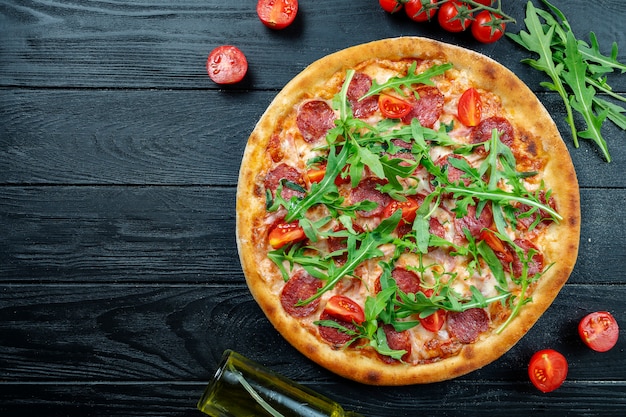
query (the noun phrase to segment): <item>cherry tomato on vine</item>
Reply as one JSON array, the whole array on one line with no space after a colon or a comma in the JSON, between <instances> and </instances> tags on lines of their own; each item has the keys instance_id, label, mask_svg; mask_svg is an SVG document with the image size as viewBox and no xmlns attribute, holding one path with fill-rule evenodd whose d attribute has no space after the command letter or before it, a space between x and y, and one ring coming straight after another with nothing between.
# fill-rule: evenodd
<instances>
[{"instance_id":1,"label":"cherry tomato on vine","mask_svg":"<svg viewBox=\"0 0 626 417\"><path fill-rule=\"evenodd\" d=\"M504 34L506 27L504 22L497 23L495 19L500 19L501 17L493 14L488 11L484 10L477 14L471 28L471 33L475 39L482 43L492 43L500 39Z\"/></svg>"},{"instance_id":2,"label":"cherry tomato on vine","mask_svg":"<svg viewBox=\"0 0 626 417\"><path fill-rule=\"evenodd\" d=\"M259 18L264 25L273 29L283 29L291 24L294 20L298 11L298 0L258 0L256 10Z\"/></svg>"},{"instance_id":3,"label":"cherry tomato on vine","mask_svg":"<svg viewBox=\"0 0 626 417\"><path fill-rule=\"evenodd\" d=\"M472 24L471 15L468 11L468 7L459 1L454 0L450 0L440 6L438 13L438 22L443 29L449 32L460 32L466 30Z\"/></svg>"},{"instance_id":4,"label":"cherry tomato on vine","mask_svg":"<svg viewBox=\"0 0 626 417\"><path fill-rule=\"evenodd\" d=\"M474 0L475 2L485 6L491 6L493 4L493 0Z\"/></svg>"},{"instance_id":5,"label":"cherry tomato on vine","mask_svg":"<svg viewBox=\"0 0 626 417\"><path fill-rule=\"evenodd\" d=\"M435 6L438 0L426 0L426 2L431 4L425 6L422 2L422 0L409 0L405 5L405 11L409 18L414 21L419 22L424 22L429 21L433 18L437 11L437 6Z\"/></svg>"},{"instance_id":6,"label":"cherry tomato on vine","mask_svg":"<svg viewBox=\"0 0 626 417\"><path fill-rule=\"evenodd\" d=\"M619 327L614 317L609 312L603 311L592 313L584 317L580 322L578 326L578 331L581 338L586 345L592 349L599 352L605 352L614 347L617 342L619 334Z\"/></svg>"},{"instance_id":7,"label":"cherry tomato on vine","mask_svg":"<svg viewBox=\"0 0 626 417\"><path fill-rule=\"evenodd\" d=\"M354 322L361 325L365 320L364 310L354 300L342 295L333 295L328 301L324 309L325 312L334 318L348 322Z\"/></svg>"},{"instance_id":8,"label":"cherry tomato on vine","mask_svg":"<svg viewBox=\"0 0 626 417\"><path fill-rule=\"evenodd\" d=\"M248 69L247 59L242 51L236 47L231 45L223 45L217 47L210 52L206 64L207 73L212 80L218 84L232 84L241 81L244 77Z\"/></svg>"},{"instance_id":9,"label":"cherry tomato on vine","mask_svg":"<svg viewBox=\"0 0 626 417\"><path fill-rule=\"evenodd\" d=\"M481 121L482 109L482 103L480 94L475 88L469 88L463 93L458 102L457 113L459 119L465 126L472 127L477 125Z\"/></svg>"},{"instance_id":10,"label":"cherry tomato on vine","mask_svg":"<svg viewBox=\"0 0 626 417\"><path fill-rule=\"evenodd\" d=\"M546 349L537 352L531 357L528 370L529 376L531 381L536 388L545 393L553 391L561 386L566 378L568 370L568 364L566 358L560 353L551 349Z\"/></svg>"},{"instance_id":11,"label":"cherry tomato on vine","mask_svg":"<svg viewBox=\"0 0 626 417\"><path fill-rule=\"evenodd\" d=\"M270 232L268 238L269 243L274 249L278 249L287 244L304 240L306 236L304 231L297 221L289 223L280 222Z\"/></svg>"},{"instance_id":12,"label":"cherry tomato on vine","mask_svg":"<svg viewBox=\"0 0 626 417\"><path fill-rule=\"evenodd\" d=\"M379 0L380 5L386 12L393 13L400 11L403 7L403 2L402 2L398 0Z\"/></svg>"},{"instance_id":13,"label":"cherry tomato on vine","mask_svg":"<svg viewBox=\"0 0 626 417\"><path fill-rule=\"evenodd\" d=\"M378 103L380 111L386 118L399 119L407 115L412 109L412 105L408 102L400 98L383 93L379 95Z\"/></svg>"}]
</instances>

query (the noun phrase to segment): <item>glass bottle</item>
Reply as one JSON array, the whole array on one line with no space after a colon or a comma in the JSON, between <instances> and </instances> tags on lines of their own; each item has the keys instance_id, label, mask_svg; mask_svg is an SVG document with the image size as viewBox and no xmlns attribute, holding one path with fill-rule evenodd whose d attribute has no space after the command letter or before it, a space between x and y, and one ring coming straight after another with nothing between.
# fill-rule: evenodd
<instances>
[{"instance_id":1,"label":"glass bottle","mask_svg":"<svg viewBox=\"0 0 626 417\"><path fill-rule=\"evenodd\" d=\"M260 365L231 350L225 350L221 362L213 378L208 385L197 405L199 410L212 417L260 417L264 416L275 417L364 417L357 413L344 411L339 404Z\"/></svg>"}]
</instances>

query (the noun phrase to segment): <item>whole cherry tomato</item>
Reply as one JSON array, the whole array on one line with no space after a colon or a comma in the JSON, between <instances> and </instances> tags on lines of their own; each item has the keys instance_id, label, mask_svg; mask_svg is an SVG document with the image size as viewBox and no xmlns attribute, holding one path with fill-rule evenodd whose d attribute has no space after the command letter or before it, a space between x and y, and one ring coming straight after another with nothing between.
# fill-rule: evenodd
<instances>
[{"instance_id":1,"label":"whole cherry tomato","mask_svg":"<svg viewBox=\"0 0 626 417\"><path fill-rule=\"evenodd\" d=\"M380 5L386 12L393 13L400 11L403 7L403 2L399 0L379 0Z\"/></svg>"},{"instance_id":2,"label":"whole cherry tomato","mask_svg":"<svg viewBox=\"0 0 626 417\"><path fill-rule=\"evenodd\" d=\"M599 352L606 352L615 346L617 342L619 334L619 327L614 317L609 312L603 311L592 313L584 317L580 322L578 326L578 331L581 338L586 345L592 349Z\"/></svg>"},{"instance_id":3,"label":"whole cherry tomato","mask_svg":"<svg viewBox=\"0 0 626 417\"><path fill-rule=\"evenodd\" d=\"M264 25L273 29L283 29L291 24L294 20L298 11L298 0L258 0L256 9L259 18Z\"/></svg>"},{"instance_id":4,"label":"whole cherry tomato","mask_svg":"<svg viewBox=\"0 0 626 417\"><path fill-rule=\"evenodd\" d=\"M378 103L380 111L386 118L399 119L407 115L412 109L412 105L408 102L400 98L383 93L379 95Z\"/></svg>"},{"instance_id":5,"label":"whole cherry tomato","mask_svg":"<svg viewBox=\"0 0 626 417\"><path fill-rule=\"evenodd\" d=\"M248 67L247 59L242 51L236 47L231 45L223 45L217 47L210 52L206 64L206 68L209 76L215 83L222 84L232 84L241 81L244 77L247 71Z\"/></svg>"},{"instance_id":6,"label":"whole cherry tomato","mask_svg":"<svg viewBox=\"0 0 626 417\"><path fill-rule=\"evenodd\" d=\"M460 32L466 30L472 24L471 15L468 10L467 6L460 2L455 0L450 0L440 6L438 13L438 22L443 29L449 32Z\"/></svg>"},{"instance_id":7,"label":"whole cherry tomato","mask_svg":"<svg viewBox=\"0 0 626 417\"><path fill-rule=\"evenodd\" d=\"M409 18L414 21L419 22L424 22L429 21L433 18L437 11L437 7L436 4L438 0L409 0L405 5L405 11Z\"/></svg>"},{"instance_id":8,"label":"whole cherry tomato","mask_svg":"<svg viewBox=\"0 0 626 417\"><path fill-rule=\"evenodd\" d=\"M485 6L491 6L493 4L493 0L474 0L475 2Z\"/></svg>"},{"instance_id":9,"label":"whole cherry tomato","mask_svg":"<svg viewBox=\"0 0 626 417\"><path fill-rule=\"evenodd\" d=\"M536 388L545 393L553 391L561 386L566 378L568 370L568 363L564 356L560 353L551 349L546 349L537 352L531 357L528 370L529 376L531 381Z\"/></svg>"},{"instance_id":10,"label":"whole cherry tomato","mask_svg":"<svg viewBox=\"0 0 626 417\"><path fill-rule=\"evenodd\" d=\"M475 39L482 43L491 43L495 42L501 38L505 32L506 26L504 22L499 22L495 19L500 19L501 17L493 14L488 11L484 10L477 14L471 28L471 33Z\"/></svg>"}]
</instances>

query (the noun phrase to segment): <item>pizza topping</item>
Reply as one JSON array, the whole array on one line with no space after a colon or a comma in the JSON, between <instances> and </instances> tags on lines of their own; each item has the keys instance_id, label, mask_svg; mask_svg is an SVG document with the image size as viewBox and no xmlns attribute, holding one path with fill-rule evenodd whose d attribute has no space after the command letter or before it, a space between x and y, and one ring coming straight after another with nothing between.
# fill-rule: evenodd
<instances>
[{"instance_id":1,"label":"pizza topping","mask_svg":"<svg viewBox=\"0 0 626 417\"><path fill-rule=\"evenodd\" d=\"M377 189L386 183L386 182L382 180L371 178L367 178L359 183L357 187L352 190L350 197L352 204L364 201L369 201L375 203L376 207L370 210L364 211L359 211L359 214L364 217L369 217L381 215L389 203L390 199L389 195L383 193Z\"/></svg>"},{"instance_id":2,"label":"pizza topping","mask_svg":"<svg viewBox=\"0 0 626 417\"><path fill-rule=\"evenodd\" d=\"M359 99L368 92L372 84L372 79L367 75L363 73L357 72L351 80L347 93L347 98L351 106L354 117L363 118L370 116L378 109L379 103L376 97L372 96L359 101Z\"/></svg>"},{"instance_id":3,"label":"pizza topping","mask_svg":"<svg viewBox=\"0 0 626 417\"><path fill-rule=\"evenodd\" d=\"M328 130L334 127L335 114L329 104L321 100L314 100L306 102L299 108L296 121L298 128L302 134L305 141L311 143L316 142L324 137Z\"/></svg>"},{"instance_id":4,"label":"pizza topping","mask_svg":"<svg viewBox=\"0 0 626 417\"><path fill-rule=\"evenodd\" d=\"M414 90L419 98L412 96L410 101L411 105L411 109L405 116L401 117L402 121L407 124L410 124L413 118L417 118L422 126L432 128L439 119L443 111L444 101L444 97L437 87L429 86L420 86Z\"/></svg>"},{"instance_id":5,"label":"pizza topping","mask_svg":"<svg viewBox=\"0 0 626 417\"><path fill-rule=\"evenodd\" d=\"M265 189L271 191L274 196L277 194L278 189L280 189L280 196L287 201L292 197L301 197L305 194L306 190L303 188L305 184L302 173L295 168L286 164L281 163L268 172L265 178L264 183Z\"/></svg>"},{"instance_id":6,"label":"pizza topping","mask_svg":"<svg viewBox=\"0 0 626 417\"><path fill-rule=\"evenodd\" d=\"M284 310L291 316L300 318L311 315L318 308L320 301L316 300L307 304L299 304L299 302L312 296L322 285L321 281L315 278L303 271L300 271L287 281L281 293L280 298L281 304Z\"/></svg>"},{"instance_id":7,"label":"pizza topping","mask_svg":"<svg viewBox=\"0 0 626 417\"><path fill-rule=\"evenodd\" d=\"M561 217L554 207L545 202L552 196L540 180L526 183L536 172L518 172L515 156L511 149L515 132L506 117L499 115L482 120L462 137L453 139L448 133L450 128L440 121L444 110L442 93L433 80L443 76L451 65L420 61L420 74L416 62L407 64L406 72L383 81L374 77L368 92L358 99L356 93L369 79L349 70L331 109L327 101L315 99L306 102L297 109L296 123L314 157L308 172L308 190L302 186L300 171L275 166L267 176L268 212L284 212L283 227L296 236L281 239L268 254L286 281L297 265L310 272L320 284L295 304L299 307L318 302L323 294L330 292L327 305L316 322L320 336L334 346L351 344L359 340L380 354L398 360L422 361L404 343L411 329L420 326L430 333L449 334L455 342L443 341L436 346L457 346L444 349L432 348L439 355L453 355L460 349L457 345L475 342L491 325L499 333L517 315L524 304L530 301L532 285L545 270L541 248L532 245L525 235L529 228L517 227L521 213L541 213L541 217L557 223ZM400 97L421 111L405 120L385 116L382 107L375 110L380 120L371 125L352 112L358 102L386 95ZM485 309L493 303L508 301L510 314L490 318ZM370 288L354 298L356 293L343 293L345 279L362 283L361 288ZM299 191L286 200L285 189Z\"/></svg>"},{"instance_id":8,"label":"pizza topping","mask_svg":"<svg viewBox=\"0 0 626 417\"><path fill-rule=\"evenodd\" d=\"M285 245L304 240L306 237L305 232L298 222L292 222L288 223L280 222L271 229L268 238L269 244L275 249L279 249Z\"/></svg>"},{"instance_id":9,"label":"pizza topping","mask_svg":"<svg viewBox=\"0 0 626 417\"><path fill-rule=\"evenodd\" d=\"M480 93L474 88L468 88L461 96L458 103L458 112L457 112L459 120L465 125L471 127L475 126L480 122L482 113L482 103Z\"/></svg>"},{"instance_id":10,"label":"pizza topping","mask_svg":"<svg viewBox=\"0 0 626 417\"><path fill-rule=\"evenodd\" d=\"M411 354L412 350L412 346L409 332L405 331L397 332L392 325L387 324L382 327L384 332L387 344L390 350L407 352L403 354L400 360L407 361ZM384 355L380 355L382 360L387 363L393 363L399 360L392 357Z\"/></svg>"},{"instance_id":11,"label":"pizza topping","mask_svg":"<svg viewBox=\"0 0 626 417\"><path fill-rule=\"evenodd\" d=\"M484 309L478 308L473 308L462 312L453 312L448 315L447 324L448 322L448 329L452 335L462 343L466 344L473 343L478 338L480 334L488 329L489 325L489 318Z\"/></svg>"}]
</instances>

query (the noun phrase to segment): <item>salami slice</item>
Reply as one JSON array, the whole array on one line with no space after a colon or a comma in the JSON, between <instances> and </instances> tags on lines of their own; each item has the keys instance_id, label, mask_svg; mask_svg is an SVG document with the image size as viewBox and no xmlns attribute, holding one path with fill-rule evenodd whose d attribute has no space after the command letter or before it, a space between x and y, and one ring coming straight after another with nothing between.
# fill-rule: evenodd
<instances>
[{"instance_id":1,"label":"salami slice","mask_svg":"<svg viewBox=\"0 0 626 417\"><path fill-rule=\"evenodd\" d=\"M421 86L416 90L421 99L417 100L413 95L410 101L413 107L411 111L406 116L401 119L403 123L409 124L413 118L417 118L422 126L432 128L443 112L444 102L444 96L438 88L433 86Z\"/></svg>"},{"instance_id":2,"label":"salami slice","mask_svg":"<svg viewBox=\"0 0 626 417\"><path fill-rule=\"evenodd\" d=\"M301 305L295 305L300 301L308 299L315 294L318 289L322 288L322 281L313 277L304 271L300 271L288 280L281 293L280 301L283 308L290 316L299 318L308 316L318 309L320 302L319 298L307 304Z\"/></svg>"},{"instance_id":3,"label":"salami slice","mask_svg":"<svg viewBox=\"0 0 626 417\"><path fill-rule=\"evenodd\" d=\"M359 211L358 213L363 217L370 217L379 216L383 211L385 207L389 203L391 199L388 195L383 193L375 188L379 185L384 185L385 181L373 178L366 178L359 183L351 192L350 199L353 204L367 200L377 203L377 207L369 211Z\"/></svg>"},{"instance_id":4,"label":"salami slice","mask_svg":"<svg viewBox=\"0 0 626 417\"><path fill-rule=\"evenodd\" d=\"M467 214L461 218L455 218L455 230L458 236L461 240L466 239L464 229L468 229L471 235L477 238L482 230L491 226L493 222L493 213L490 204L486 204L483 208L478 217L475 215L477 214L475 205L469 205L467 208Z\"/></svg>"},{"instance_id":5,"label":"salami slice","mask_svg":"<svg viewBox=\"0 0 626 417\"><path fill-rule=\"evenodd\" d=\"M496 129L500 134L500 141L509 147L513 146L514 138L514 131L512 126L508 120L503 117L495 116L483 120L473 129L470 138L470 143L479 143L487 141L491 139L493 129ZM486 152L482 146L476 149L476 152L484 155Z\"/></svg>"},{"instance_id":6,"label":"salami slice","mask_svg":"<svg viewBox=\"0 0 626 417\"><path fill-rule=\"evenodd\" d=\"M465 186L469 185L471 181L470 179L464 176L465 172L455 167L450 164L450 159L455 158L453 159L465 160L467 163L467 159L462 156L454 154L448 154L450 155L445 155L439 158L435 163L439 167L446 171L447 175L448 181L452 183L456 183L462 181Z\"/></svg>"},{"instance_id":7,"label":"salami slice","mask_svg":"<svg viewBox=\"0 0 626 417\"><path fill-rule=\"evenodd\" d=\"M448 329L452 336L456 338L460 342L464 344L474 343L481 333L489 329L489 318L485 310L478 308L473 308L460 312L453 312L448 314Z\"/></svg>"},{"instance_id":8,"label":"salami slice","mask_svg":"<svg viewBox=\"0 0 626 417\"><path fill-rule=\"evenodd\" d=\"M414 272L401 267L398 267L393 270L391 274L393 278L394 278L399 289L406 293L416 293L420 291L420 279L418 275Z\"/></svg>"},{"instance_id":9,"label":"salami slice","mask_svg":"<svg viewBox=\"0 0 626 417\"><path fill-rule=\"evenodd\" d=\"M320 100L313 100L306 102L299 107L296 119L296 123L298 128L302 134L305 141L309 143L316 142L324 137L329 129L334 128L335 113L327 102Z\"/></svg>"},{"instance_id":10,"label":"salami slice","mask_svg":"<svg viewBox=\"0 0 626 417\"><path fill-rule=\"evenodd\" d=\"M349 342L353 337L353 336L339 329L332 327L320 325L318 328L320 336L327 341L332 344L336 346L341 346ZM356 331L356 326L352 323L338 319L333 317L329 314L327 312L323 311L320 316L320 320L330 320L335 322L349 330Z\"/></svg>"},{"instance_id":11,"label":"salami slice","mask_svg":"<svg viewBox=\"0 0 626 417\"><path fill-rule=\"evenodd\" d=\"M276 196L276 192L281 180L285 180L304 188L305 183L303 174L295 168L287 164L281 163L267 173L264 182L265 188L271 190L273 196ZM283 185L281 195L285 200L289 200L292 196L303 197L305 192L290 187L287 185Z\"/></svg>"},{"instance_id":12,"label":"salami slice","mask_svg":"<svg viewBox=\"0 0 626 417\"><path fill-rule=\"evenodd\" d=\"M514 243L518 246L523 249L525 258L531 249L535 251L528 265L528 269L527 273L528 277L532 277L534 275L543 271L544 263L544 259L543 255L539 250L537 246L527 239L515 239ZM513 261L511 265L511 272L516 277L522 276L524 264L514 249L510 249L513 256ZM505 265L505 269L509 266Z\"/></svg>"},{"instance_id":13,"label":"salami slice","mask_svg":"<svg viewBox=\"0 0 626 417\"><path fill-rule=\"evenodd\" d=\"M368 92L372 84L372 79L367 75L363 73L357 72L353 76L346 95L351 107L354 116L358 118L364 118L373 114L378 108L378 96L371 96L359 101L360 98Z\"/></svg>"},{"instance_id":14,"label":"salami slice","mask_svg":"<svg viewBox=\"0 0 626 417\"><path fill-rule=\"evenodd\" d=\"M404 331L400 332L396 331L392 325L386 324L382 327L386 336L388 347L394 350L404 350L407 352L402 356L402 360L405 361L410 357L412 349L411 341L410 336L408 331ZM385 355L379 355L381 359L386 363L391 363L398 362L397 360Z\"/></svg>"}]
</instances>

